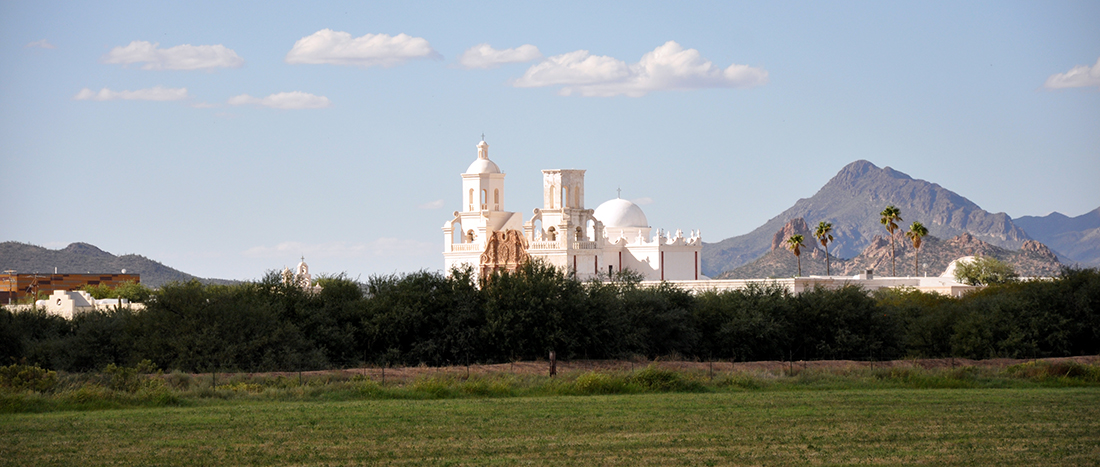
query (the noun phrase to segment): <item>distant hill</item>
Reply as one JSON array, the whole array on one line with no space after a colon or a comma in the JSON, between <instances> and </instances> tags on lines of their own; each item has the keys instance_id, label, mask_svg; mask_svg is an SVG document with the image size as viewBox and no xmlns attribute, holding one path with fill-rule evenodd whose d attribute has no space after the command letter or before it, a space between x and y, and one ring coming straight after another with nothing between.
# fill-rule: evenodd
<instances>
[{"instance_id":1,"label":"distant hill","mask_svg":"<svg viewBox=\"0 0 1100 467\"><path fill-rule=\"evenodd\" d=\"M1064 262L1071 263L1079 263L1084 266L1091 267L1100 266L1100 208L1076 217L1069 217L1057 212L1042 217L1030 216L1024 216L1014 220L1016 224L1028 232L1029 236L1046 244L1061 256Z\"/></svg>"},{"instance_id":2,"label":"distant hill","mask_svg":"<svg viewBox=\"0 0 1100 467\"><path fill-rule=\"evenodd\" d=\"M726 239L716 243L704 243L701 260L704 274L712 277L754 261L769 252L773 234L792 219L802 218L812 227L822 220L832 223L835 240L829 251L839 257L851 258L861 253L875 238L887 234L879 220L879 212L891 203L900 209L903 221L898 225L907 226L913 221L922 222L934 237L950 238L966 232L989 244L1009 249L1018 249L1031 238L1004 213L989 213L967 199L934 183L916 179L888 167L880 168L867 161L859 160L844 167L812 197L798 200L793 206L748 234Z\"/></svg>"},{"instance_id":3,"label":"distant hill","mask_svg":"<svg viewBox=\"0 0 1100 467\"><path fill-rule=\"evenodd\" d=\"M87 243L73 243L60 250L52 250L33 245L11 241L0 243L0 270L14 270L18 273L53 273L56 267L57 273L120 273L124 268L128 274L139 274L143 285L155 288L172 281L186 282L194 278L206 283L231 284L238 281L199 278L168 267L158 262L139 255L132 254L116 256Z\"/></svg>"},{"instance_id":4,"label":"distant hill","mask_svg":"<svg viewBox=\"0 0 1100 467\"><path fill-rule=\"evenodd\" d=\"M1011 264L1021 276L1052 276L1058 274L1062 266L1054 252L1041 243L1033 240L1026 240L1018 250L1005 249L981 240L968 233L964 233L945 241L930 235L924 238L919 254L920 275L937 276L943 273L950 262L962 257L979 255L993 257ZM793 277L797 271L797 261L792 252L776 241L784 239L795 233L801 233L809 240L805 242L808 248L801 250L802 275L825 275L826 270L824 249L808 233L805 221L799 218L790 221L774 235L771 249L755 261L718 275L716 279L736 279L782 277ZM830 257L832 275L854 275L872 268L878 276L890 276L890 242L888 236L878 234L858 256L847 260ZM895 240L897 276L914 276L914 250L910 241L897 231Z\"/></svg>"}]
</instances>

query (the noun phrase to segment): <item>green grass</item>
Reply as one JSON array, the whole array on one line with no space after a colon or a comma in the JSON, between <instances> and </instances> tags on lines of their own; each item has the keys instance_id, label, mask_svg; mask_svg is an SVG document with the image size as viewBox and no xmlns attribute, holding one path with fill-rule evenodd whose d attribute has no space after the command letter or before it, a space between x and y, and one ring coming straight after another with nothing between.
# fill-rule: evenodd
<instances>
[{"instance_id":1,"label":"green grass","mask_svg":"<svg viewBox=\"0 0 1100 467\"><path fill-rule=\"evenodd\" d=\"M167 407L0 415L0 465L244 465L267 464L320 465L398 464L408 465L521 464L568 465L801 465L864 464L889 465L921 463L959 465L1096 465L1100 460L1100 388L1015 388L1007 389L885 389L735 391L591 396L360 400L335 402L234 400L189 407Z\"/></svg>"}]
</instances>

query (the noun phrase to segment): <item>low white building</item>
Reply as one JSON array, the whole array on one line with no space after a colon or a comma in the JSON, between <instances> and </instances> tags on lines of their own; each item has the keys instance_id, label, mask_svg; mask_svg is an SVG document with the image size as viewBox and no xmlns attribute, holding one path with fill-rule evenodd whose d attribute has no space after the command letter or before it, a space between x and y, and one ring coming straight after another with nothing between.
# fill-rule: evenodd
<instances>
[{"instance_id":1,"label":"low white building","mask_svg":"<svg viewBox=\"0 0 1100 467\"><path fill-rule=\"evenodd\" d=\"M634 203L621 199L609 200L593 210L585 207L584 170L570 169L543 170L543 207L534 209L531 218L524 223L522 214L504 210L505 193L504 174L488 156L488 144L482 140L477 146L478 156L462 175L461 211L454 211L452 219L443 224L445 271L470 266L478 276L484 276L495 270L511 270L531 258L538 258L569 271L582 280L592 279L629 269L640 272L646 280L704 280L700 272L702 240L697 231L685 236L681 230L653 234L644 212Z\"/></svg>"},{"instance_id":2,"label":"low white building","mask_svg":"<svg viewBox=\"0 0 1100 467\"><path fill-rule=\"evenodd\" d=\"M39 309L43 310L48 314L60 316L66 319L72 319L79 314L92 311L107 311L121 307L136 311L146 309L143 303L131 303L126 299L95 299L88 292L81 290L74 291L56 290L44 300L38 300L32 305L7 305L6 308L15 312L24 312Z\"/></svg>"}]
</instances>

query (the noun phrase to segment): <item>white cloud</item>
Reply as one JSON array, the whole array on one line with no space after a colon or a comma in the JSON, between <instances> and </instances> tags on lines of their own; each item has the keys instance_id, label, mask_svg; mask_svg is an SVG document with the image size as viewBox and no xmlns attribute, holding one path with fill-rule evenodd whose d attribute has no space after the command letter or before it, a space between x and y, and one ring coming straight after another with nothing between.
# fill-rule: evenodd
<instances>
[{"instance_id":1,"label":"white cloud","mask_svg":"<svg viewBox=\"0 0 1100 467\"><path fill-rule=\"evenodd\" d=\"M433 201L423 204L416 206L420 209L432 210L441 208L444 206L444 202L443 198L438 200Z\"/></svg>"},{"instance_id":2,"label":"white cloud","mask_svg":"<svg viewBox=\"0 0 1100 467\"><path fill-rule=\"evenodd\" d=\"M768 73L765 69L734 64L724 69L705 59L694 49L685 49L674 41L669 41L644 55L638 63L632 64L607 56L593 56L586 49L550 57L546 60L529 68L524 76L511 83L517 87L564 86L559 90L560 95L605 96L625 95L637 98L653 91L713 88L748 88L766 84L768 80Z\"/></svg>"},{"instance_id":3,"label":"white cloud","mask_svg":"<svg viewBox=\"0 0 1100 467\"><path fill-rule=\"evenodd\" d=\"M243 105L256 105L280 109L310 109L323 108L331 106L331 101L326 97L297 91L272 94L263 98L258 98L245 94L240 95L233 97L228 100L228 104L236 106Z\"/></svg>"},{"instance_id":4,"label":"white cloud","mask_svg":"<svg viewBox=\"0 0 1100 467\"><path fill-rule=\"evenodd\" d=\"M98 93L88 88L84 88L73 97L74 100L92 100L97 101L120 100L139 100L162 101L182 100L188 98L188 93L186 88L168 88L157 86L156 87L131 91L127 90L119 91L113 91L103 87Z\"/></svg>"},{"instance_id":5,"label":"white cloud","mask_svg":"<svg viewBox=\"0 0 1100 467\"><path fill-rule=\"evenodd\" d=\"M1058 89L1080 87L1092 87L1096 86L1100 87L1100 58L1092 67L1085 65L1076 66L1066 73L1062 73L1051 75L1044 84L1044 87L1048 89Z\"/></svg>"},{"instance_id":6,"label":"white cloud","mask_svg":"<svg viewBox=\"0 0 1100 467\"><path fill-rule=\"evenodd\" d=\"M368 34L354 39L349 33L323 29L309 36L304 37L296 42L285 58L286 62L292 64L320 64L353 65L364 67L375 66L390 67L411 59L442 58L431 46L426 39L402 34L391 36L384 34Z\"/></svg>"},{"instance_id":7,"label":"white cloud","mask_svg":"<svg viewBox=\"0 0 1100 467\"><path fill-rule=\"evenodd\" d=\"M303 255L310 258L363 258L413 256L437 253L438 245L409 239L395 238L380 238L367 243L352 243L339 241L314 244L289 241L280 243L274 246L257 246L242 252L243 256L253 258L297 258Z\"/></svg>"},{"instance_id":8,"label":"white cloud","mask_svg":"<svg viewBox=\"0 0 1100 467\"><path fill-rule=\"evenodd\" d=\"M49 49L53 49L57 48L46 39L41 39L41 40L28 43L23 47L28 48L39 48Z\"/></svg>"},{"instance_id":9,"label":"white cloud","mask_svg":"<svg viewBox=\"0 0 1100 467\"><path fill-rule=\"evenodd\" d=\"M484 69L495 68L503 64L527 62L539 59L543 57L536 46L528 44L515 48L500 50L493 49L489 44L483 43L466 50L458 59L459 64L466 69L480 68Z\"/></svg>"},{"instance_id":10,"label":"white cloud","mask_svg":"<svg viewBox=\"0 0 1100 467\"><path fill-rule=\"evenodd\" d=\"M245 63L243 59L232 50L222 45L206 45L194 46L187 44L164 49L156 48L160 43L152 43L145 41L134 41L124 47L115 47L100 60L104 63L126 65L136 63L146 63L141 68L147 70L186 70L205 69L223 67L239 67Z\"/></svg>"}]
</instances>

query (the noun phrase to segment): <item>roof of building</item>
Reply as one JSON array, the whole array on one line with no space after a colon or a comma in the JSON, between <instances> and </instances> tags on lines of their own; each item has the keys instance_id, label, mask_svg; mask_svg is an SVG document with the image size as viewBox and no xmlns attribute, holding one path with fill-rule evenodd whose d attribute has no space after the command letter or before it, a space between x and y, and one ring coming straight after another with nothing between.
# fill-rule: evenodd
<instances>
[{"instance_id":1,"label":"roof of building","mask_svg":"<svg viewBox=\"0 0 1100 467\"><path fill-rule=\"evenodd\" d=\"M648 227L648 221L644 213L641 208L632 202L621 198L615 198L598 205L592 215L606 227L616 228L633 227Z\"/></svg>"},{"instance_id":2,"label":"roof of building","mask_svg":"<svg viewBox=\"0 0 1100 467\"><path fill-rule=\"evenodd\" d=\"M497 165L489 159L487 155L488 151L488 144L483 140L478 144L479 152L479 156L468 168L465 173L468 174L491 174L501 173L501 171Z\"/></svg>"}]
</instances>

